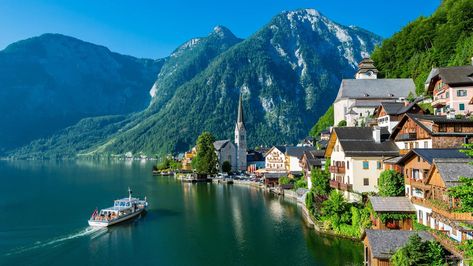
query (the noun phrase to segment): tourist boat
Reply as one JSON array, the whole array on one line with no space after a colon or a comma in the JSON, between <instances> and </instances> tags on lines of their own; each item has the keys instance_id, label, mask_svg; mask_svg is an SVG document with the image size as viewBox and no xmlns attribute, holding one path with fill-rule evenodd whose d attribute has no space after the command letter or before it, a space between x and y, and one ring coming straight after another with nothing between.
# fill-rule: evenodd
<instances>
[{"instance_id":1,"label":"tourist boat","mask_svg":"<svg viewBox=\"0 0 473 266\"><path fill-rule=\"evenodd\" d=\"M119 199L114 201L114 205L113 206L99 211L96 209L88 221L89 225L95 227L105 227L113 225L124 221L130 219L139 215L147 209L148 203L146 199L142 200L138 198L132 198L132 192L130 188L128 190L129 194L128 198Z\"/></svg>"}]
</instances>

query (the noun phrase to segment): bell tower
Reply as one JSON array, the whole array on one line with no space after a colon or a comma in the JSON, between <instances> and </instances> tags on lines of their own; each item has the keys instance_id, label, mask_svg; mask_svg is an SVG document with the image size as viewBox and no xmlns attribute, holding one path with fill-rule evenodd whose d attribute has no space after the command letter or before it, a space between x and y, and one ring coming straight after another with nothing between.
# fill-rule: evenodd
<instances>
[{"instance_id":1,"label":"bell tower","mask_svg":"<svg viewBox=\"0 0 473 266\"><path fill-rule=\"evenodd\" d=\"M362 59L362 60L358 65L358 70L355 77L357 79L377 79L377 77L378 71L374 65L374 61L370 58L366 57Z\"/></svg>"},{"instance_id":2,"label":"bell tower","mask_svg":"<svg viewBox=\"0 0 473 266\"><path fill-rule=\"evenodd\" d=\"M235 129L235 142L237 150L237 168L241 171L245 171L247 167L247 149L246 134L246 130L244 120L243 108L242 101L242 97L240 93L238 108L237 119Z\"/></svg>"}]
</instances>

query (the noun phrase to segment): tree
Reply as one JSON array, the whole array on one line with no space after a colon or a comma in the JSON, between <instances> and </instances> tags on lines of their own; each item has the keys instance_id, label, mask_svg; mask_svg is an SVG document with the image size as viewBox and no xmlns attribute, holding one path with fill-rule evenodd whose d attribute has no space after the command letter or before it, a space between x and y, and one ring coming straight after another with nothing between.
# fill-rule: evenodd
<instances>
[{"instance_id":1,"label":"tree","mask_svg":"<svg viewBox=\"0 0 473 266\"><path fill-rule=\"evenodd\" d=\"M290 179L286 176L281 176L283 177L280 177L278 181L279 181L279 185L285 185L290 183Z\"/></svg>"},{"instance_id":2,"label":"tree","mask_svg":"<svg viewBox=\"0 0 473 266\"><path fill-rule=\"evenodd\" d=\"M345 120L341 120L337 125L337 127L343 127L347 126L347 121Z\"/></svg>"},{"instance_id":3,"label":"tree","mask_svg":"<svg viewBox=\"0 0 473 266\"><path fill-rule=\"evenodd\" d=\"M378 181L378 185L379 195L382 196L400 196L404 195L404 177L399 173L393 170L386 170L381 173L379 178Z\"/></svg>"},{"instance_id":4,"label":"tree","mask_svg":"<svg viewBox=\"0 0 473 266\"><path fill-rule=\"evenodd\" d=\"M312 186L311 190L317 195L327 195L330 190L329 181L329 177L328 173L317 168L312 168L311 173L311 177Z\"/></svg>"},{"instance_id":5,"label":"tree","mask_svg":"<svg viewBox=\"0 0 473 266\"><path fill-rule=\"evenodd\" d=\"M460 185L455 186L448 189L448 195L456 199L459 199L460 203L460 208L459 208L461 212L473 212L473 178L465 177L460 177L459 179Z\"/></svg>"},{"instance_id":6,"label":"tree","mask_svg":"<svg viewBox=\"0 0 473 266\"><path fill-rule=\"evenodd\" d=\"M231 171L231 163L228 161L224 161L222 165L222 171L226 173L232 172Z\"/></svg>"},{"instance_id":7,"label":"tree","mask_svg":"<svg viewBox=\"0 0 473 266\"><path fill-rule=\"evenodd\" d=\"M321 116L315 125L314 125L309 134L313 137L317 137L321 132L334 125L334 109L333 105L331 105L323 116Z\"/></svg>"},{"instance_id":8,"label":"tree","mask_svg":"<svg viewBox=\"0 0 473 266\"><path fill-rule=\"evenodd\" d=\"M197 153L195 158L193 161L193 166L198 174L215 174L218 172L217 167L217 156L213 144L215 141L215 139L211 133L207 132L203 132L198 138L197 143Z\"/></svg>"},{"instance_id":9,"label":"tree","mask_svg":"<svg viewBox=\"0 0 473 266\"><path fill-rule=\"evenodd\" d=\"M413 234L415 235L410 236L406 244L395 252L391 258L391 263L395 266L427 265L444 265L445 263L444 255L445 255L444 251L442 247L438 242L434 241L422 241L422 238L417 234Z\"/></svg>"},{"instance_id":10,"label":"tree","mask_svg":"<svg viewBox=\"0 0 473 266\"><path fill-rule=\"evenodd\" d=\"M323 216L330 218L332 222L333 227L338 227L342 223L346 223L351 220L350 205L345 199L342 194L335 190L333 190L330 194L327 200L322 203L322 207L321 211Z\"/></svg>"}]
</instances>

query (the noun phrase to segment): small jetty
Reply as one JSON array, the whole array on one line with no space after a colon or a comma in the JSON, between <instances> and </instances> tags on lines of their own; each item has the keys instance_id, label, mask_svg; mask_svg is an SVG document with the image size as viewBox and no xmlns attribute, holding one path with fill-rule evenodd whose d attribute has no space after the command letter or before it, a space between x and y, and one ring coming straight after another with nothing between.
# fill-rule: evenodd
<instances>
[{"instance_id":1,"label":"small jetty","mask_svg":"<svg viewBox=\"0 0 473 266\"><path fill-rule=\"evenodd\" d=\"M178 176L177 179L187 183L200 183L211 182L211 179L208 178L207 175L201 175L197 174L193 173L195 174L189 174Z\"/></svg>"}]
</instances>

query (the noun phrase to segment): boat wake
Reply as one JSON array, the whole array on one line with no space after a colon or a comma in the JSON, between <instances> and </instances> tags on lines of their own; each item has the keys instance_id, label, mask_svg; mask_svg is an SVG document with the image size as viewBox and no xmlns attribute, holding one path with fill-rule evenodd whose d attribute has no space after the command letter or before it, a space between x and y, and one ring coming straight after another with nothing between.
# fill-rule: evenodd
<instances>
[{"instance_id":1,"label":"boat wake","mask_svg":"<svg viewBox=\"0 0 473 266\"><path fill-rule=\"evenodd\" d=\"M18 248L11 251L11 252L4 254L7 256L15 255L34 250L46 247L56 247L66 243L68 241L75 239L81 238L86 236L90 236L92 240L93 239L107 232L107 227L87 227L75 233L69 235L63 236L50 240L43 242L39 241L30 246Z\"/></svg>"}]
</instances>

